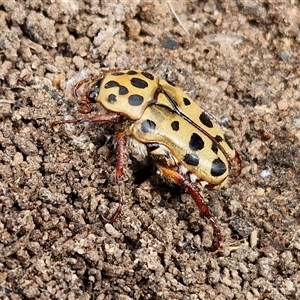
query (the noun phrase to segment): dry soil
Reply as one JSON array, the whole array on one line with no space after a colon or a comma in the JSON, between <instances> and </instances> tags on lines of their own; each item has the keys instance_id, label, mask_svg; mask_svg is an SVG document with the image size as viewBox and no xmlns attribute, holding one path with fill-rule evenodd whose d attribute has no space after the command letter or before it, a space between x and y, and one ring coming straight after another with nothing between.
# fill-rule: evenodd
<instances>
[{"instance_id":1,"label":"dry soil","mask_svg":"<svg viewBox=\"0 0 300 300\"><path fill-rule=\"evenodd\" d=\"M1 299L207 299L300 299L300 215L299 211L300 155L300 8L298 1L259 0L255 1L222 1L70 0L0 0L0 286ZM136 69L145 70L174 82L221 122L234 147L242 154L243 168L240 176L218 191L200 190L222 230L223 244L216 254L204 250L212 242L212 228L200 215L191 198L178 188L169 185L157 175L150 162L139 162L127 153L124 177L126 202L121 217L112 225L102 223L100 214L108 215L116 209L118 194L114 176L116 155L113 144L99 125L86 124L51 126L53 121L78 117L76 98L72 94L72 88L77 81L91 75L98 75L103 68Z\"/></svg>"}]
</instances>

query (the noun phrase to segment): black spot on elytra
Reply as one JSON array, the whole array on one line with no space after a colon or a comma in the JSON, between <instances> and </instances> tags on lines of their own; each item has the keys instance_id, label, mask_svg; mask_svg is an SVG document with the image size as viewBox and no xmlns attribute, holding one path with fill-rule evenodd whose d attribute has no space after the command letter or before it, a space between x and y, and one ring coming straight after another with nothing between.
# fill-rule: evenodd
<instances>
[{"instance_id":1,"label":"black spot on elytra","mask_svg":"<svg viewBox=\"0 0 300 300\"><path fill-rule=\"evenodd\" d=\"M199 165L199 157L195 154L187 154L183 157L185 158L183 159L186 164L190 165L195 166Z\"/></svg>"},{"instance_id":2,"label":"black spot on elytra","mask_svg":"<svg viewBox=\"0 0 300 300\"><path fill-rule=\"evenodd\" d=\"M222 142L223 140L224 139L220 136L218 135L217 134L215 138L216 142Z\"/></svg>"},{"instance_id":3,"label":"black spot on elytra","mask_svg":"<svg viewBox=\"0 0 300 300\"><path fill-rule=\"evenodd\" d=\"M126 73L129 75L134 75L138 74L138 72L133 70L130 70Z\"/></svg>"},{"instance_id":4,"label":"black spot on elytra","mask_svg":"<svg viewBox=\"0 0 300 300\"><path fill-rule=\"evenodd\" d=\"M117 101L116 96L115 94L110 94L108 97L108 102L113 103Z\"/></svg>"},{"instance_id":5,"label":"black spot on elytra","mask_svg":"<svg viewBox=\"0 0 300 300\"><path fill-rule=\"evenodd\" d=\"M120 84L119 89L119 95L125 95L129 93L129 91L125 86L121 86Z\"/></svg>"},{"instance_id":6,"label":"black spot on elytra","mask_svg":"<svg viewBox=\"0 0 300 300\"><path fill-rule=\"evenodd\" d=\"M133 94L134 95L130 95L128 99L128 103L133 106L138 106L142 104L144 100L144 99L141 95Z\"/></svg>"},{"instance_id":7,"label":"black spot on elytra","mask_svg":"<svg viewBox=\"0 0 300 300\"><path fill-rule=\"evenodd\" d=\"M190 100L188 98L184 97L183 100L185 105L187 106L191 104Z\"/></svg>"},{"instance_id":8,"label":"black spot on elytra","mask_svg":"<svg viewBox=\"0 0 300 300\"><path fill-rule=\"evenodd\" d=\"M150 74L152 73L145 72L141 72L142 75L151 80L154 80L154 75Z\"/></svg>"},{"instance_id":9,"label":"black spot on elytra","mask_svg":"<svg viewBox=\"0 0 300 300\"><path fill-rule=\"evenodd\" d=\"M119 85L120 84L116 81L113 80L109 81L104 85L104 88L108 89L109 88L118 87Z\"/></svg>"},{"instance_id":10,"label":"black spot on elytra","mask_svg":"<svg viewBox=\"0 0 300 300\"><path fill-rule=\"evenodd\" d=\"M207 127L211 128L213 127L213 123L212 122L208 116L205 112L202 112L199 118L202 124L203 124Z\"/></svg>"},{"instance_id":11,"label":"black spot on elytra","mask_svg":"<svg viewBox=\"0 0 300 300\"><path fill-rule=\"evenodd\" d=\"M213 142L212 141L212 145L211 150L215 153L217 154L218 152L218 147L217 143Z\"/></svg>"},{"instance_id":12,"label":"black spot on elytra","mask_svg":"<svg viewBox=\"0 0 300 300\"><path fill-rule=\"evenodd\" d=\"M145 81L139 78L133 77L135 78L133 78L130 80L132 85L137 88L144 89L147 87L148 87L148 83Z\"/></svg>"},{"instance_id":13,"label":"black spot on elytra","mask_svg":"<svg viewBox=\"0 0 300 300\"><path fill-rule=\"evenodd\" d=\"M224 162L219 158L216 158L212 163L211 172L210 172L212 176L217 177L223 175L227 170L227 168Z\"/></svg>"},{"instance_id":14,"label":"black spot on elytra","mask_svg":"<svg viewBox=\"0 0 300 300\"><path fill-rule=\"evenodd\" d=\"M189 147L192 151L196 151L200 150L204 148L204 143L203 139L198 135L199 134L193 133L190 140L189 145Z\"/></svg>"},{"instance_id":15,"label":"black spot on elytra","mask_svg":"<svg viewBox=\"0 0 300 300\"><path fill-rule=\"evenodd\" d=\"M128 91L127 87L121 85L116 81L112 80L108 82L104 85L104 88L109 89L107 88L119 87L119 95L125 95L129 93L129 89Z\"/></svg>"},{"instance_id":16,"label":"black spot on elytra","mask_svg":"<svg viewBox=\"0 0 300 300\"><path fill-rule=\"evenodd\" d=\"M174 131L178 131L179 129L179 122L177 121L173 121L171 124L171 126Z\"/></svg>"},{"instance_id":17,"label":"black spot on elytra","mask_svg":"<svg viewBox=\"0 0 300 300\"><path fill-rule=\"evenodd\" d=\"M146 120L142 122L141 127L141 131L145 133L152 132L155 130L156 126L155 122L154 122L150 120Z\"/></svg>"}]
</instances>

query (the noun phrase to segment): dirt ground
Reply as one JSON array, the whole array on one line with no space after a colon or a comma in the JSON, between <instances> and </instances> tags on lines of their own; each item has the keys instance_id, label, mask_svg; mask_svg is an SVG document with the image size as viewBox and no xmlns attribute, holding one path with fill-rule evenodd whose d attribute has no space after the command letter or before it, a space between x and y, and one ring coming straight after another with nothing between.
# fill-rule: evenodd
<instances>
[{"instance_id":1,"label":"dirt ground","mask_svg":"<svg viewBox=\"0 0 300 300\"><path fill-rule=\"evenodd\" d=\"M300 299L300 172L300 7L298 1L259 0L255 1L225 1L67 0L0 0L0 283L0 299L7 299L219 299ZM180 189L166 183L151 167L151 162L139 162L128 153L124 177L126 202L121 217L112 225L102 223L100 215L113 213L117 206L118 194L114 176L116 155L113 145L99 125L83 124L50 127L53 121L79 117L77 101L72 94L72 88L77 81L90 75L97 75L102 68L136 69L145 70L176 83L220 121L235 148L241 153L243 164L242 174L220 190L201 190L222 231L223 241L220 250L214 254L203 249L212 243L212 227L200 215L192 199Z\"/></svg>"}]
</instances>

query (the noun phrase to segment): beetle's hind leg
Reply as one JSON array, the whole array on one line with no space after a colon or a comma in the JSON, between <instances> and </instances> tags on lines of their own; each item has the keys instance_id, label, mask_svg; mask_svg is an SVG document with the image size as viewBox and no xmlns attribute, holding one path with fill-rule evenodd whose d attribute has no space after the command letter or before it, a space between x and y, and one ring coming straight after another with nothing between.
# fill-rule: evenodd
<instances>
[{"instance_id":1,"label":"beetle's hind leg","mask_svg":"<svg viewBox=\"0 0 300 300\"><path fill-rule=\"evenodd\" d=\"M200 211L201 215L208 219L214 230L215 239L216 239L212 246L205 250L213 252L217 251L219 248L222 240L222 236L220 230L213 217L208 207L205 203L203 199L197 191L187 179L178 172L163 165L158 163L156 163L157 168L162 172L164 177L173 182L185 188L189 194L193 199L198 207Z\"/></svg>"},{"instance_id":2,"label":"beetle's hind leg","mask_svg":"<svg viewBox=\"0 0 300 300\"><path fill-rule=\"evenodd\" d=\"M123 174L124 162L124 154L125 150L126 138L124 132L118 132L116 135L116 143L117 153L116 174L116 182L118 186L119 198L120 196L118 207L114 214L109 218L105 217L106 216L101 215L102 220L106 223L111 223L115 222L119 215L121 214L124 201L124 187L122 179Z\"/></svg>"}]
</instances>

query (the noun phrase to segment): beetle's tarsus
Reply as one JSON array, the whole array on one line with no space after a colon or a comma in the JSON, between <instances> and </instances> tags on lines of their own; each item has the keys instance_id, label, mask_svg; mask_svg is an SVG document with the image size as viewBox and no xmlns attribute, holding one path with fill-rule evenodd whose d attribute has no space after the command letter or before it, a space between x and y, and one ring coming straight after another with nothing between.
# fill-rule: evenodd
<instances>
[{"instance_id":1,"label":"beetle's tarsus","mask_svg":"<svg viewBox=\"0 0 300 300\"><path fill-rule=\"evenodd\" d=\"M122 205L123 207L122 203L119 203L119 205L116 211L112 216L113 217L108 218L101 214L101 218L104 223L109 223L111 224L115 222L121 213L122 211Z\"/></svg>"},{"instance_id":2,"label":"beetle's tarsus","mask_svg":"<svg viewBox=\"0 0 300 300\"><path fill-rule=\"evenodd\" d=\"M215 236L214 240L215 240L211 247L205 247L205 249L206 251L215 252L220 248L222 239L221 231L220 230L214 219L211 217L209 220L214 230L214 236Z\"/></svg>"}]
</instances>

